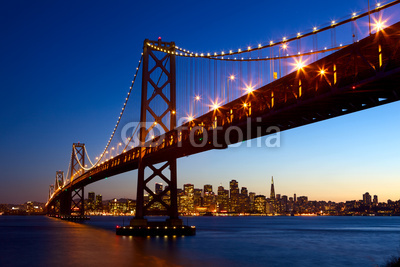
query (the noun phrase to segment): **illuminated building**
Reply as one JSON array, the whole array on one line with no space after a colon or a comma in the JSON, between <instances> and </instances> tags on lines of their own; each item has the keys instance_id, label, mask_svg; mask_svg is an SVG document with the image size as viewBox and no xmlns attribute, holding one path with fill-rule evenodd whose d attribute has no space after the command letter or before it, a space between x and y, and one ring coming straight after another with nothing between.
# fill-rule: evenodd
<instances>
[{"instance_id":1,"label":"illuminated building","mask_svg":"<svg viewBox=\"0 0 400 267\"><path fill-rule=\"evenodd\" d=\"M241 192L239 198L239 209L240 213L246 213L250 212L250 203L248 193L248 191L246 187L242 187L241 190Z\"/></svg>"},{"instance_id":2,"label":"illuminated building","mask_svg":"<svg viewBox=\"0 0 400 267\"><path fill-rule=\"evenodd\" d=\"M168 190L168 186L166 186L165 189L166 190L168 191L162 196L162 200L168 205L170 205L170 191ZM164 205L163 208L165 208Z\"/></svg>"},{"instance_id":3,"label":"illuminated building","mask_svg":"<svg viewBox=\"0 0 400 267\"><path fill-rule=\"evenodd\" d=\"M265 213L270 215L274 215L276 211L275 206L275 202L271 202L271 200L266 200L265 211Z\"/></svg>"},{"instance_id":4,"label":"illuminated building","mask_svg":"<svg viewBox=\"0 0 400 267\"><path fill-rule=\"evenodd\" d=\"M239 191L238 182L235 180L231 180L230 183L230 206L229 211L232 212L239 212Z\"/></svg>"},{"instance_id":5,"label":"illuminated building","mask_svg":"<svg viewBox=\"0 0 400 267\"><path fill-rule=\"evenodd\" d=\"M227 190L225 190L223 186L219 186L218 188L217 197L217 201L218 211L221 212L227 212L229 207L229 191Z\"/></svg>"},{"instance_id":6,"label":"illuminated building","mask_svg":"<svg viewBox=\"0 0 400 267\"><path fill-rule=\"evenodd\" d=\"M162 193L163 189L163 185L160 183L155 183L155 194L158 195Z\"/></svg>"},{"instance_id":7,"label":"illuminated building","mask_svg":"<svg viewBox=\"0 0 400 267\"><path fill-rule=\"evenodd\" d=\"M367 191L364 195L363 193L363 201L364 205L370 206L371 204L371 196Z\"/></svg>"},{"instance_id":8,"label":"illuminated building","mask_svg":"<svg viewBox=\"0 0 400 267\"><path fill-rule=\"evenodd\" d=\"M376 195L374 195L373 199L373 203L374 205L378 205L378 196Z\"/></svg>"},{"instance_id":9,"label":"illuminated building","mask_svg":"<svg viewBox=\"0 0 400 267\"><path fill-rule=\"evenodd\" d=\"M186 208L187 212L193 212L195 211L194 204L194 185L192 184L184 184L184 193L187 198L186 199Z\"/></svg>"},{"instance_id":10,"label":"illuminated building","mask_svg":"<svg viewBox=\"0 0 400 267\"><path fill-rule=\"evenodd\" d=\"M302 204L307 204L308 200L308 197L306 196L301 196L297 198L297 202L301 205Z\"/></svg>"},{"instance_id":11,"label":"illuminated building","mask_svg":"<svg viewBox=\"0 0 400 267\"><path fill-rule=\"evenodd\" d=\"M154 202L149 209L150 210L157 210L157 211L161 210L165 210L165 207L159 202ZM155 183L155 189L154 193L157 195L160 195L163 191L163 185L160 183ZM149 197L151 197L150 195Z\"/></svg>"},{"instance_id":12,"label":"illuminated building","mask_svg":"<svg viewBox=\"0 0 400 267\"><path fill-rule=\"evenodd\" d=\"M270 199L273 200L275 199L275 195L274 182L273 177L272 175L271 186L270 195Z\"/></svg>"},{"instance_id":13,"label":"illuminated building","mask_svg":"<svg viewBox=\"0 0 400 267\"><path fill-rule=\"evenodd\" d=\"M202 198L202 189L196 189L198 188L194 189L194 204L195 208L197 207L201 207L203 203Z\"/></svg>"},{"instance_id":14,"label":"illuminated building","mask_svg":"<svg viewBox=\"0 0 400 267\"><path fill-rule=\"evenodd\" d=\"M103 211L103 207L102 196L101 194L97 195L96 196L96 201L95 208L97 212L101 212Z\"/></svg>"},{"instance_id":15,"label":"illuminated building","mask_svg":"<svg viewBox=\"0 0 400 267\"><path fill-rule=\"evenodd\" d=\"M285 195L283 195L281 201L281 212L287 212L288 210L288 197Z\"/></svg>"},{"instance_id":16,"label":"illuminated building","mask_svg":"<svg viewBox=\"0 0 400 267\"><path fill-rule=\"evenodd\" d=\"M93 192L89 192L88 195L87 207L87 211L94 211L95 209L95 193Z\"/></svg>"},{"instance_id":17,"label":"illuminated building","mask_svg":"<svg viewBox=\"0 0 400 267\"><path fill-rule=\"evenodd\" d=\"M266 197L263 195L256 195L254 199L254 210L256 213L265 214L266 212Z\"/></svg>"},{"instance_id":18,"label":"illuminated building","mask_svg":"<svg viewBox=\"0 0 400 267\"><path fill-rule=\"evenodd\" d=\"M249 201L250 211L252 212L254 210L254 206L255 194L254 192L250 192L249 195Z\"/></svg>"},{"instance_id":19,"label":"illuminated building","mask_svg":"<svg viewBox=\"0 0 400 267\"><path fill-rule=\"evenodd\" d=\"M216 209L216 200L215 195L212 189L212 185L204 185L203 206L207 208L207 211L212 212Z\"/></svg>"},{"instance_id":20,"label":"illuminated building","mask_svg":"<svg viewBox=\"0 0 400 267\"><path fill-rule=\"evenodd\" d=\"M34 212L34 206L32 201L28 201L26 204L26 210L29 214L30 213Z\"/></svg>"},{"instance_id":21,"label":"illuminated building","mask_svg":"<svg viewBox=\"0 0 400 267\"><path fill-rule=\"evenodd\" d=\"M109 212L114 214L118 214L123 212L123 209L121 204L116 198L110 201L109 202L108 209L109 207Z\"/></svg>"}]
</instances>

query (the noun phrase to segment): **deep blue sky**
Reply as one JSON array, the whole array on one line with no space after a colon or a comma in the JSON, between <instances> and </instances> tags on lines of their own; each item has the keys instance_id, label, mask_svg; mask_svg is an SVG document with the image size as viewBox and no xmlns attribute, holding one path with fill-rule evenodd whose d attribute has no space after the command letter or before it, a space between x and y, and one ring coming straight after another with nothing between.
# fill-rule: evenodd
<instances>
[{"instance_id":1,"label":"deep blue sky","mask_svg":"<svg viewBox=\"0 0 400 267\"><path fill-rule=\"evenodd\" d=\"M2 1L0 9L1 58L0 65L1 110L0 203L20 203L30 200L47 201L48 185L54 182L55 170L67 170L72 142L84 142L92 157L101 153L116 121L139 59L144 39L155 39L160 36L165 40L195 51L214 50L221 51L266 41L331 21L366 7L367 1L288 1L283 3L264 1L116 1ZM308 195L310 199L343 201L350 199L360 199L365 191L379 195L381 201L399 199L399 154L400 142L398 137L400 102L287 131L281 135L281 148L233 148L223 151L213 151L182 159L178 161L179 187L184 183L194 183L196 188L210 182L216 188L221 182L226 188L232 178L238 180L239 184L258 194L269 194L270 176L275 176L276 193L287 194ZM136 171L96 183L87 188L103 195L104 199L115 197L135 197Z\"/></svg>"}]
</instances>

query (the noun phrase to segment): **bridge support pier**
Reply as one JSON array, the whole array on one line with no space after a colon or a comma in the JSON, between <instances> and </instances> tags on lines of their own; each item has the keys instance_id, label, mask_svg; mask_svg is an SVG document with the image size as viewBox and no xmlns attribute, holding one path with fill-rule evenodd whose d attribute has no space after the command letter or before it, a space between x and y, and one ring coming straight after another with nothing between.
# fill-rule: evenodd
<instances>
[{"instance_id":1,"label":"bridge support pier","mask_svg":"<svg viewBox=\"0 0 400 267\"><path fill-rule=\"evenodd\" d=\"M131 220L131 225L136 226L147 226L148 222L144 217L146 215L151 215L150 209L153 204L160 203L165 209L162 215L168 215L169 217L165 223L168 226L182 226L182 221L178 216L177 193L177 167L176 159L171 159L163 164L158 170L153 164L146 163L142 161L139 163L137 197L136 210L136 214L135 218ZM147 185L150 181L157 177L159 177L168 184L161 193L155 194ZM151 196L151 201L144 203L144 190ZM162 172L169 167L170 178L168 179ZM146 178L145 173L147 167L153 172Z\"/></svg>"},{"instance_id":2,"label":"bridge support pier","mask_svg":"<svg viewBox=\"0 0 400 267\"><path fill-rule=\"evenodd\" d=\"M59 198L60 205L59 214L61 217L70 216L71 216L71 193L67 191L63 191L60 195L60 200Z\"/></svg>"},{"instance_id":3,"label":"bridge support pier","mask_svg":"<svg viewBox=\"0 0 400 267\"><path fill-rule=\"evenodd\" d=\"M138 170L138 175L136 209L136 214L135 218L131 220L131 224L129 228L117 228L117 234L128 235L193 235L195 232L195 227L182 226L182 221L178 216L177 193L177 164L176 159L173 155L168 161L162 162L154 161L146 157L146 146L155 137L149 137L149 133L157 126L161 134L175 129L176 125L176 76L175 53L175 44L172 42L162 42L160 37L157 41L145 40L143 50L143 68L142 77L140 142L141 146ZM147 185L152 179L157 177L161 178L167 185L162 192L154 193ZM144 216L153 215L167 215L170 217L164 222L149 222ZM161 107L165 110L159 113L153 111L154 104ZM145 190L151 198L148 203L144 203L144 194ZM157 202L157 209L150 209ZM160 48L164 51L169 53L159 53ZM150 171L150 175L146 177L147 169ZM154 103L157 98L161 101ZM160 167L155 166L156 163L162 166Z\"/></svg>"},{"instance_id":4,"label":"bridge support pier","mask_svg":"<svg viewBox=\"0 0 400 267\"><path fill-rule=\"evenodd\" d=\"M75 215L83 217L85 215L84 212L84 187L82 187L77 189L76 189L71 192L71 201L72 207L71 211L74 212L74 216Z\"/></svg>"}]
</instances>

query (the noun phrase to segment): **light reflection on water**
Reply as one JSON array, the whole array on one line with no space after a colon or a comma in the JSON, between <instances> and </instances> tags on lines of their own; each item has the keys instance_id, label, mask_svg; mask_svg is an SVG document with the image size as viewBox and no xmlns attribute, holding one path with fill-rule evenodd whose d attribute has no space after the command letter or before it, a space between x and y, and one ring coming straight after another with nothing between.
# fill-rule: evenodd
<instances>
[{"instance_id":1,"label":"light reflection on water","mask_svg":"<svg viewBox=\"0 0 400 267\"><path fill-rule=\"evenodd\" d=\"M115 226L129 223L129 217L95 217L84 223L73 223L45 217L22 217L0 216L0 266L70 266L74 265L125 266L202 266L206 265L233 266L253 265L258 266L374 266L381 265L393 255L398 255L400 248L400 217L200 217L184 218L184 222L197 227L197 235L193 237L157 237L153 238L123 237L115 235Z\"/></svg>"}]
</instances>

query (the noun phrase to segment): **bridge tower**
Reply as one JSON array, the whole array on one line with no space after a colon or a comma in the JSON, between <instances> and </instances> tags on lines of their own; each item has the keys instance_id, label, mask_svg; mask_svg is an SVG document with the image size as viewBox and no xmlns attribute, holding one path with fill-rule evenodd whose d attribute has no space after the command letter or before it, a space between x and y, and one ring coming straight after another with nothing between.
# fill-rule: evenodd
<instances>
[{"instance_id":1,"label":"bridge tower","mask_svg":"<svg viewBox=\"0 0 400 267\"><path fill-rule=\"evenodd\" d=\"M59 211L59 203L58 201L54 201L48 206L47 211L47 213L51 216L55 216ZM49 200L53 194L55 190L53 189L55 188L54 185L50 185L49 188L49 198L48 196Z\"/></svg>"},{"instance_id":2,"label":"bridge tower","mask_svg":"<svg viewBox=\"0 0 400 267\"><path fill-rule=\"evenodd\" d=\"M62 171L56 171L55 189L56 190L62 187L63 187L64 183L64 172Z\"/></svg>"},{"instance_id":3,"label":"bridge tower","mask_svg":"<svg viewBox=\"0 0 400 267\"><path fill-rule=\"evenodd\" d=\"M175 46L174 42L162 42L160 37L157 41L144 40L143 53L143 65L142 80L140 130L139 136L141 147L138 171L136 214L135 218L131 220L131 225L136 226L140 226L147 225L147 220L143 217L150 214L149 209L154 203L158 203L166 209L166 215L170 216L166 223L171 226L182 225L182 221L178 218L177 193L177 164L176 159L173 155L167 162L157 162L145 156L146 149L145 144L149 139L149 134L155 127L166 133L176 127L176 77L175 54ZM160 194L154 194L147 185L150 181L158 176L168 184ZM144 203L144 194L145 190L153 199L147 204ZM163 200L163 197L169 193L170 197L170 201ZM163 164L159 169L154 165L159 163ZM156 107L161 108L161 112L155 112ZM165 53L159 53L160 50Z\"/></svg>"},{"instance_id":4,"label":"bridge tower","mask_svg":"<svg viewBox=\"0 0 400 267\"><path fill-rule=\"evenodd\" d=\"M62 193L60 197L60 215L66 216L70 216L73 210L74 215L84 216L84 187L82 186L77 188L65 189ZM83 169L81 168L85 166L85 144L79 143L73 143L71 157L70 167L71 182L73 181L74 177L83 173Z\"/></svg>"}]
</instances>

